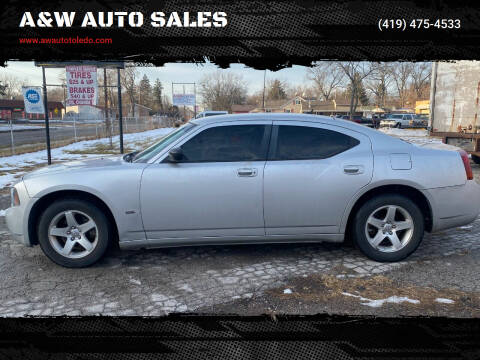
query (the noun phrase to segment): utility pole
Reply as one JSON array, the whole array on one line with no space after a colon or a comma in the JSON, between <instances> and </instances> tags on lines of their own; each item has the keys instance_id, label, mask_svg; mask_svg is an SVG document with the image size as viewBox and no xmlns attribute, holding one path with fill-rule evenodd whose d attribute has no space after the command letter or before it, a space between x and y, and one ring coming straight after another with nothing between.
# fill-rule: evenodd
<instances>
[{"instance_id":1,"label":"utility pole","mask_svg":"<svg viewBox=\"0 0 480 360\"><path fill-rule=\"evenodd\" d=\"M262 100L263 106L262 104L263 112L265 112L265 88L266 72L266 68L264 71L263 91L263 96Z\"/></svg>"},{"instance_id":2,"label":"utility pole","mask_svg":"<svg viewBox=\"0 0 480 360\"><path fill-rule=\"evenodd\" d=\"M197 114L196 105L196 85L197 84L193 83L194 87L194 117L195 119Z\"/></svg>"}]
</instances>

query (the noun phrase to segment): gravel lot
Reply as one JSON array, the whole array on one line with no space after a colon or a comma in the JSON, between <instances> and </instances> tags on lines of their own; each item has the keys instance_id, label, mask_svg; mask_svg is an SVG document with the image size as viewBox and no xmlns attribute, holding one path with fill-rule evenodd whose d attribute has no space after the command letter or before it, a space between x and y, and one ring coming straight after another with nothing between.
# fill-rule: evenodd
<instances>
[{"instance_id":1,"label":"gravel lot","mask_svg":"<svg viewBox=\"0 0 480 360\"><path fill-rule=\"evenodd\" d=\"M351 246L321 244L194 247L131 251L111 250L104 260L94 267L76 270L59 267L48 260L38 247L26 248L11 239L6 229L4 217L0 217L0 316L51 315L160 315L171 312L215 312L244 314L277 313L317 313L321 312L394 316L411 315L430 315L480 317L480 218L468 226L426 236L418 251L404 262L392 264L383 264L368 260ZM0 196L0 210L8 207L9 197L5 194ZM473 165L477 182L480 178L480 166Z\"/></svg>"}]
</instances>

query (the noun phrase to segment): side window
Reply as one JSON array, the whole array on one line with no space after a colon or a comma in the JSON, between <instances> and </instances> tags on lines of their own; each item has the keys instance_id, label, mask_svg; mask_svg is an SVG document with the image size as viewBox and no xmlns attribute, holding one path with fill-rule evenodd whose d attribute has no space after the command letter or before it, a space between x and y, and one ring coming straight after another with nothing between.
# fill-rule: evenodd
<instances>
[{"instance_id":1,"label":"side window","mask_svg":"<svg viewBox=\"0 0 480 360\"><path fill-rule=\"evenodd\" d=\"M226 162L249 161L260 161L266 159L267 145L268 138L265 133L269 127L262 125L233 125L231 126L223 126L213 127L205 130L186 142L181 146L184 156L183 162Z\"/></svg>"},{"instance_id":2,"label":"side window","mask_svg":"<svg viewBox=\"0 0 480 360\"><path fill-rule=\"evenodd\" d=\"M272 160L293 160L322 159L331 157L354 147L359 144L358 140L344 134L330 130L304 126L297 126L279 125L278 130L276 149L274 149Z\"/></svg>"}]
</instances>

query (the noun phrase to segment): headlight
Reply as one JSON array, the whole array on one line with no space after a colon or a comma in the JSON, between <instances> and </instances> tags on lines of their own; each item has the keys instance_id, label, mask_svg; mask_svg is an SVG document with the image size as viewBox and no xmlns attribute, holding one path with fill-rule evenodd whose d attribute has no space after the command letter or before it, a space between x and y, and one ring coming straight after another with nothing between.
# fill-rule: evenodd
<instances>
[{"instance_id":1,"label":"headlight","mask_svg":"<svg viewBox=\"0 0 480 360\"><path fill-rule=\"evenodd\" d=\"M12 187L11 190L11 207L18 206L20 205L20 200L18 194L18 193L15 187Z\"/></svg>"}]
</instances>

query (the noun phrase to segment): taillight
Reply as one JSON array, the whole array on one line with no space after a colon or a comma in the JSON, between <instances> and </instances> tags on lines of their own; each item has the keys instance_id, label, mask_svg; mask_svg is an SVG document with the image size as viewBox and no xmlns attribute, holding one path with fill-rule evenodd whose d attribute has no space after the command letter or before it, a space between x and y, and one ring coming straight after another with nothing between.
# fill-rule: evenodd
<instances>
[{"instance_id":1,"label":"taillight","mask_svg":"<svg viewBox=\"0 0 480 360\"><path fill-rule=\"evenodd\" d=\"M473 172L470 164L470 160L468 155L466 151L462 150L459 150L459 152L461 156L462 162L463 162L467 178L467 180L473 180Z\"/></svg>"}]
</instances>

